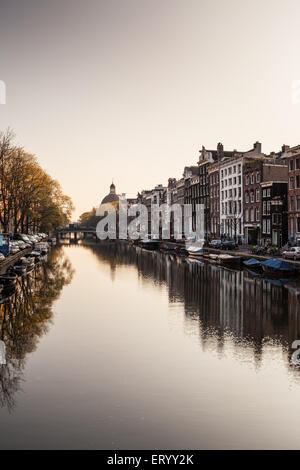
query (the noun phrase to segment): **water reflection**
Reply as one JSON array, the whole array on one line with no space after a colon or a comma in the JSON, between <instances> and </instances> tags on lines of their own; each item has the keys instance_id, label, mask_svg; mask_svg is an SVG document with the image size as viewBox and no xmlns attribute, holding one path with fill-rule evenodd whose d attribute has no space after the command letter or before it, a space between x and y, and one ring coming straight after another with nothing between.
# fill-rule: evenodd
<instances>
[{"instance_id":1,"label":"water reflection","mask_svg":"<svg viewBox=\"0 0 300 470\"><path fill-rule=\"evenodd\" d=\"M10 292L6 289L7 300L0 305L0 338L6 345L6 365L0 365L0 407L6 407L9 411L13 410L16 404L16 395L21 389L22 377L26 361L26 356L36 350L39 338L47 332L53 316L52 306L55 300L59 297L63 287L71 282L73 275L73 269L68 259L64 256L61 248L56 248L48 255L48 259L37 267L25 277L19 279L15 288Z\"/></svg>"},{"instance_id":2,"label":"water reflection","mask_svg":"<svg viewBox=\"0 0 300 470\"><path fill-rule=\"evenodd\" d=\"M176 256L143 250L139 248L129 246L125 243L107 244L88 246L87 249L92 250L99 262L109 264L111 271L111 277L113 281L117 265L135 265L141 278L162 287L166 286L170 304L182 304L184 308L186 323L191 322L197 329L202 347L213 349L222 356L226 339L230 339L236 349L235 354L243 360L245 356L239 352L251 349L254 362L259 368L265 345L279 346L284 354L286 366L299 377L299 370L289 362L294 351L291 348L293 341L300 338L300 281L280 281L269 279L262 279L246 271L237 271L226 269L210 263L189 259L183 259ZM186 333L192 330L187 327ZM191 333L195 335L195 327Z\"/></svg>"}]
</instances>

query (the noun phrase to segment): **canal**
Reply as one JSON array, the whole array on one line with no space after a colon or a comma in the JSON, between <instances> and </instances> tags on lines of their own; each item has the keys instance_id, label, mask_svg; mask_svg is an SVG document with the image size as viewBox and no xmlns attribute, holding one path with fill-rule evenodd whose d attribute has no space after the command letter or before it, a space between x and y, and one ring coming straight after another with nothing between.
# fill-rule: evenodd
<instances>
[{"instance_id":1,"label":"canal","mask_svg":"<svg viewBox=\"0 0 300 470\"><path fill-rule=\"evenodd\" d=\"M257 279L244 272L227 270L217 266L134 248L125 244L64 246L53 250L47 262L20 283L17 293L6 303L0 305L0 339L5 342L7 364L0 366L0 448L5 449L161 449L300 448L300 368L291 364L292 342L300 337L300 284L293 281L286 283Z\"/></svg>"}]
</instances>

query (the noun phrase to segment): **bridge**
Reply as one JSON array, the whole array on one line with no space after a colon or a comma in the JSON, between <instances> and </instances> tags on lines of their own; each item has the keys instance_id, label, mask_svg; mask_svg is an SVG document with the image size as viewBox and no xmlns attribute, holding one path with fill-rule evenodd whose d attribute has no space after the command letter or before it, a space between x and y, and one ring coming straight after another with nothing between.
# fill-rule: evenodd
<instances>
[{"instance_id":1,"label":"bridge","mask_svg":"<svg viewBox=\"0 0 300 470\"><path fill-rule=\"evenodd\" d=\"M96 229L94 228L82 227L76 227L72 228L63 228L56 231L55 235L58 243L62 240L64 239L68 239L73 242L77 243L79 239L94 238L98 241L98 238L96 234Z\"/></svg>"}]
</instances>

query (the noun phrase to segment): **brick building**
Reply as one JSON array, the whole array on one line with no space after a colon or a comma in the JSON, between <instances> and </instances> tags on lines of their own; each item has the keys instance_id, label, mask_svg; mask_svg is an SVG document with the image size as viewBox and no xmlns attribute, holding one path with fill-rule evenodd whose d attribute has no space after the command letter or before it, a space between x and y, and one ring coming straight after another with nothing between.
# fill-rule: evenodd
<instances>
[{"instance_id":1,"label":"brick building","mask_svg":"<svg viewBox=\"0 0 300 470\"><path fill-rule=\"evenodd\" d=\"M264 246L272 244L274 246L281 247L287 243L288 239L288 226L287 203L287 190L288 186L287 182L271 181L261 183L262 195L262 211L261 234L261 242Z\"/></svg>"},{"instance_id":2,"label":"brick building","mask_svg":"<svg viewBox=\"0 0 300 470\"><path fill-rule=\"evenodd\" d=\"M289 149L287 153L288 177L288 224L289 238L291 242L300 245L300 145Z\"/></svg>"},{"instance_id":3,"label":"brick building","mask_svg":"<svg viewBox=\"0 0 300 470\"><path fill-rule=\"evenodd\" d=\"M279 183L271 188L271 193L275 193L270 197L278 199L277 191L283 190L281 203L277 202L281 207L286 209L285 205L287 177L287 167L285 161L271 157L259 158L261 159L251 160L247 159L244 163L243 172L243 176L244 184L243 189L244 193L243 202L244 232L244 239L247 244L255 244L266 243L267 238L266 233L262 231L262 211L263 207L262 194L262 183L266 182L270 185L273 181ZM282 239L282 233L285 233L285 229L280 228L280 235L276 235L279 229L278 226L273 238L279 241ZM271 221L263 223L268 223L270 228L270 235L272 234ZM283 216L280 220L284 223L286 220ZM264 219L267 215L264 212ZM271 211L268 215L271 217Z\"/></svg>"},{"instance_id":4,"label":"brick building","mask_svg":"<svg viewBox=\"0 0 300 470\"><path fill-rule=\"evenodd\" d=\"M208 168L209 187L210 199L209 205L210 209L210 231L211 237L216 238L220 238L220 192L219 169L219 162L211 164Z\"/></svg>"}]
</instances>

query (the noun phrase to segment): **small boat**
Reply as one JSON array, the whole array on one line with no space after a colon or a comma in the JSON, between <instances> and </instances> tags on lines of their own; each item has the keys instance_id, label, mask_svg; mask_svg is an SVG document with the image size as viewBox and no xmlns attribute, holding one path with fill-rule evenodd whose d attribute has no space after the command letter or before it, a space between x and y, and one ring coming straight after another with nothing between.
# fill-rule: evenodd
<instances>
[{"instance_id":1,"label":"small boat","mask_svg":"<svg viewBox=\"0 0 300 470\"><path fill-rule=\"evenodd\" d=\"M249 260L243 262L243 265L249 270L256 272L262 272L263 268L262 269L262 265L260 261L254 258L250 258Z\"/></svg>"},{"instance_id":2,"label":"small boat","mask_svg":"<svg viewBox=\"0 0 300 470\"><path fill-rule=\"evenodd\" d=\"M29 256L34 258L34 262L37 263L39 262L41 255L42 254L36 251L33 251L29 254L31 255Z\"/></svg>"},{"instance_id":3,"label":"small boat","mask_svg":"<svg viewBox=\"0 0 300 470\"><path fill-rule=\"evenodd\" d=\"M294 266L279 259L273 258L271 258L261 263L262 268L264 273L270 275L285 275L289 276L294 275L296 274L297 270Z\"/></svg>"},{"instance_id":4,"label":"small boat","mask_svg":"<svg viewBox=\"0 0 300 470\"><path fill-rule=\"evenodd\" d=\"M202 257L204 252L203 247L201 247L196 244L194 245L189 246L185 249L187 249L189 256L193 256L197 257L200 256Z\"/></svg>"},{"instance_id":5,"label":"small boat","mask_svg":"<svg viewBox=\"0 0 300 470\"><path fill-rule=\"evenodd\" d=\"M209 254L209 259L215 261L218 259L219 255L217 254L211 254L213 253Z\"/></svg>"},{"instance_id":6,"label":"small boat","mask_svg":"<svg viewBox=\"0 0 300 470\"><path fill-rule=\"evenodd\" d=\"M181 256L187 256L188 254L188 252L184 245L176 245L176 246L175 250L178 255Z\"/></svg>"},{"instance_id":7,"label":"small boat","mask_svg":"<svg viewBox=\"0 0 300 470\"><path fill-rule=\"evenodd\" d=\"M10 284L15 284L17 280L17 276L15 273L9 272L8 273L2 274L0 276L0 283L5 285Z\"/></svg>"},{"instance_id":8,"label":"small boat","mask_svg":"<svg viewBox=\"0 0 300 470\"><path fill-rule=\"evenodd\" d=\"M27 271L27 266L25 265L19 264L15 264L17 265L12 266L10 272L15 273L19 276L24 275Z\"/></svg>"},{"instance_id":9,"label":"small boat","mask_svg":"<svg viewBox=\"0 0 300 470\"><path fill-rule=\"evenodd\" d=\"M159 243L161 243L157 240L147 239L142 239L141 241L140 239L139 245L140 247L151 250L155 250L159 248Z\"/></svg>"},{"instance_id":10,"label":"small boat","mask_svg":"<svg viewBox=\"0 0 300 470\"><path fill-rule=\"evenodd\" d=\"M241 257L223 254L221 255L219 255L217 261L218 261L220 265L222 265L230 267L234 267L238 268L240 267L242 258Z\"/></svg>"},{"instance_id":11,"label":"small boat","mask_svg":"<svg viewBox=\"0 0 300 470\"><path fill-rule=\"evenodd\" d=\"M176 247L176 245L174 243L165 241L166 242L161 242L159 246L160 249L164 251L175 251Z\"/></svg>"}]
</instances>

